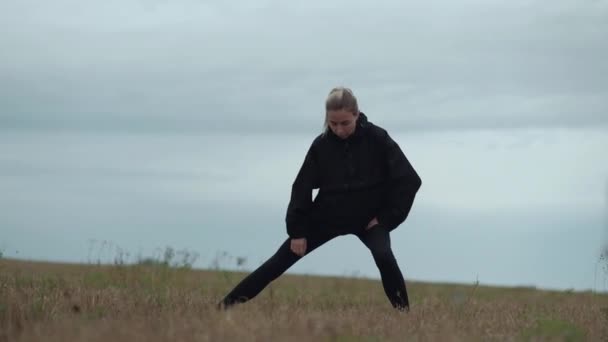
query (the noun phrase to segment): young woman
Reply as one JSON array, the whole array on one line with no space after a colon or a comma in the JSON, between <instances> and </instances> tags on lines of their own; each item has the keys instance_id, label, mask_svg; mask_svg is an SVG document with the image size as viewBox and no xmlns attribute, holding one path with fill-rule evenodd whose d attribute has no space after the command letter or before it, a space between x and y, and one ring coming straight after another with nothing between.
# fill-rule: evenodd
<instances>
[{"instance_id":1,"label":"young woman","mask_svg":"<svg viewBox=\"0 0 608 342\"><path fill-rule=\"evenodd\" d=\"M224 309L238 303L243 303L255 297L269 284L304 256L336 237L353 233L368 247L379 270L385 292L392 306L401 311L409 311L409 301L404 279L391 248L390 232L406 220L413 203L415 196L421 185L420 178L398 145L385 130L369 121L364 113L360 112L356 98L350 89L339 87L331 90L325 102L325 131L314 139L292 186L291 198L286 212L286 224L288 237L273 256L245 278L218 304L218 308ZM312 189L319 189L317 196L312 200Z\"/></svg>"}]
</instances>

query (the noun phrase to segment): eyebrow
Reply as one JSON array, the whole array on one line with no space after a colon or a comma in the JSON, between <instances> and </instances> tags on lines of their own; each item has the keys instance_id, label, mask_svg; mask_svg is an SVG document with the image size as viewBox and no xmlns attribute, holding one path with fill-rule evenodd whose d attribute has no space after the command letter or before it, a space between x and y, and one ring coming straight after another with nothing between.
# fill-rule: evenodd
<instances>
[{"instance_id":1,"label":"eyebrow","mask_svg":"<svg viewBox=\"0 0 608 342\"><path fill-rule=\"evenodd\" d=\"M345 124L343 123L348 123L352 120L344 120L339 123ZM338 122L331 120L329 121L334 124L337 123L338 123Z\"/></svg>"}]
</instances>

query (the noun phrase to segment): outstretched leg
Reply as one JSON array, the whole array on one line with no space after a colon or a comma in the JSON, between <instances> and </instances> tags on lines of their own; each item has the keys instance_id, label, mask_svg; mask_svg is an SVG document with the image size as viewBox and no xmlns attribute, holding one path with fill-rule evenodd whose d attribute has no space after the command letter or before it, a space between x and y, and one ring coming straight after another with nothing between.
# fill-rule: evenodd
<instances>
[{"instance_id":1,"label":"outstretched leg","mask_svg":"<svg viewBox=\"0 0 608 342\"><path fill-rule=\"evenodd\" d=\"M390 239L390 233L383 226L379 225L370 229L357 234L358 238L368 247L380 272L383 286L386 294L393 307L402 311L409 311L409 301L404 278L400 270L391 248Z\"/></svg>"},{"instance_id":2,"label":"outstretched leg","mask_svg":"<svg viewBox=\"0 0 608 342\"><path fill-rule=\"evenodd\" d=\"M274 255L240 282L219 304L219 308L227 308L235 304L243 303L255 297L271 282L281 275L301 258L290 250L291 239L287 238ZM307 246L306 255L333 238L336 235L320 234L315 234L307 238Z\"/></svg>"}]
</instances>

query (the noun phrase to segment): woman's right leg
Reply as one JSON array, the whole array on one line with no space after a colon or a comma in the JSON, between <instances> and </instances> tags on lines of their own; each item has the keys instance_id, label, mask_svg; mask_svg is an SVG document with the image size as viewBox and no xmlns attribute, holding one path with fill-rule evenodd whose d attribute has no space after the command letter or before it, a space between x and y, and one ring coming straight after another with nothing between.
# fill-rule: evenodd
<instances>
[{"instance_id":1,"label":"woman's right leg","mask_svg":"<svg viewBox=\"0 0 608 342\"><path fill-rule=\"evenodd\" d=\"M253 298L261 292L267 285L285 272L285 271L302 258L291 251L290 245L292 240L288 237L274 255L240 282L219 304L219 308L227 308L235 304L243 303ZM307 244L306 255L336 236L329 234L314 234L307 238Z\"/></svg>"}]
</instances>

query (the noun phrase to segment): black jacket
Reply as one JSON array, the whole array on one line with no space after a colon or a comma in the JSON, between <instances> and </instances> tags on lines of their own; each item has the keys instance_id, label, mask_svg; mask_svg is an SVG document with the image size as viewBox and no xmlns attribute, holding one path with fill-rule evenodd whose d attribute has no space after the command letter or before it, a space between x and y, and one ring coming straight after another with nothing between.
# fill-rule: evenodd
<instances>
[{"instance_id":1,"label":"black jacket","mask_svg":"<svg viewBox=\"0 0 608 342\"><path fill-rule=\"evenodd\" d=\"M375 217L384 226L391 231L404 222L410 211L416 194L421 185L421 180L398 145L384 129L369 122L365 114L360 113L354 133L346 139L339 138L329 129L315 138L306 155L303 163L292 186L291 198L287 210L286 217L287 233L292 238L305 237L314 230L330 230L346 233L360 231ZM317 196L312 200L312 189L319 189Z\"/></svg>"}]
</instances>

